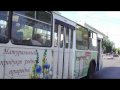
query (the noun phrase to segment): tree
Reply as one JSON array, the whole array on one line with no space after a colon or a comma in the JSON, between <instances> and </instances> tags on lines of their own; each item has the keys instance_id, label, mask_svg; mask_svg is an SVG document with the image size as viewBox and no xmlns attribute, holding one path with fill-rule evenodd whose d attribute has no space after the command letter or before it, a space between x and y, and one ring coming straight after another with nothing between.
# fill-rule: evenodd
<instances>
[{"instance_id":1,"label":"tree","mask_svg":"<svg viewBox=\"0 0 120 90\"><path fill-rule=\"evenodd\" d=\"M113 50L114 54L115 53L117 52L117 48L114 47Z\"/></svg>"},{"instance_id":2,"label":"tree","mask_svg":"<svg viewBox=\"0 0 120 90\"><path fill-rule=\"evenodd\" d=\"M116 50L115 54L116 52L116 54L120 54L120 48L115 48Z\"/></svg>"},{"instance_id":3,"label":"tree","mask_svg":"<svg viewBox=\"0 0 120 90\"><path fill-rule=\"evenodd\" d=\"M113 51L114 43L108 39L104 39L106 40L103 40L102 46L104 53L111 53Z\"/></svg>"},{"instance_id":4,"label":"tree","mask_svg":"<svg viewBox=\"0 0 120 90\"><path fill-rule=\"evenodd\" d=\"M120 48L118 48L118 54L120 54Z\"/></svg>"}]
</instances>

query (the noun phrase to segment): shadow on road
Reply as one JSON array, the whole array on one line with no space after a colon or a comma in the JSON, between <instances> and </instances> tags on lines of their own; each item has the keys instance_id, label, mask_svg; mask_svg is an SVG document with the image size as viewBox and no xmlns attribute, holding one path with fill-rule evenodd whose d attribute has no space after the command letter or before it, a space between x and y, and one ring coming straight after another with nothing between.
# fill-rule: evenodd
<instances>
[{"instance_id":1,"label":"shadow on road","mask_svg":"<svg viewBox=\"0 0 120 90\"><path fill-rule=\"evenodd\" d=\"M92 79L120 79L120 67L106 67L102 69L94 74Z\"/></svg>"}]
</instances>

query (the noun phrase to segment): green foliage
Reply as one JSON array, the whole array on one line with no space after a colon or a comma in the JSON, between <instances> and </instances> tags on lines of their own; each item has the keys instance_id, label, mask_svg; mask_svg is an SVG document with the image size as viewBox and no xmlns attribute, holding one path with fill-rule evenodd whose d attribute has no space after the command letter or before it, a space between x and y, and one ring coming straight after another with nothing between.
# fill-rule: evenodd
<instances>
[{"instance_id":1,"label":"green foliage","mask_svg":"<svg viewBox=\"0 0 120 90\"><path fill-rule=\"evenodd\" d=\"M117 48L114 47L113 50L114 54L115 53L117 52Z\"/></svg>"},{"instance_id":2,"label":"green foliage","mask_svg":"<svg viewBox=\"0 0 120 90\"><path fill-rule=\"evenodd\" d=\"M118 48L118 54L120 54L120 48Z\"/></svg>"},{"instance_id":3,"label":"green foliage","mask_svg":"<svg viewBox=\"0 0 120 90\"><path fill-rule=\"evenodd\" d=\"M120 48L113 48L113 52L117 54L120 54Z\"/></svg>"},{"instance_id":4,"label":"green foliage","mask_svg":"<svg viewBox=\"0 0 120 90\"><path fill-rule=\"evenodd\" d=\"M108 39L104 40L103 41L102 46L104 53L109 53L113 52L114 44L113 42Z\"/></svg>"},{"instance_id":5,"label":"green foliage","mask_svg":"<svg viewBox=\"0 0 120 90\"><path fill-rule=\"evenodd\" d=\"M19 30L19 32L23 32L23 39L26 39L24 40L32 38L33 27L25 25L24 27Z\"/></svg>"},{"instance_id":6,"label":"green foliage","mask_svg":"<svg viewBox=\"0 0 120 90\"><path fill-rule=\"evenodd\" d=\"M25 26L23 33L24 33L24 39L31 38L32 36L32 34L33 28L28 26Z\"/></svg>"}]
</instances>

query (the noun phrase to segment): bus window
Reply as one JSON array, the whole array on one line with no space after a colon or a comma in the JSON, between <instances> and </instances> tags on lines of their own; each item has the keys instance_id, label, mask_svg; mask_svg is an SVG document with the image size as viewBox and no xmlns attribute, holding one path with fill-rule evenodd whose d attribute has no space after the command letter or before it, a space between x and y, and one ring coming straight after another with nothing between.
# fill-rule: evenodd
<instances>
[{"instance_id":1,"label":"bus window","mask_svg":"<svg viewBox=\"0 0 120 90\"><path fill-rule=\"evenodd\" d=\"M82 49L83 45L82 40L82 31L78 30L76 32L76 48L78 49Z\"/></svg>"},{"instance_id":2,"label":"bus window","mask_svg":"<svg viewBox=\"0 0 120 90\"><path fill-rule=\"evenodd\" d=\"M0 11L0 43L7 43L8 41L8 20L9 12L7 11Z\"/></svg>"},{"instance_id":3,"label":"bus window","mask_svg":"<svg viewBox=\"0 0 120 90\"><path fill-rule=\"evenodd\" d=\"M23 13L24 12L18 11L20 12L15 12L13 13L12 26L12 40L14 44L28 45L39 46L44 46L42 47L46 46L44 47L49 46L51 46L51 32L52 28L51 30L52 25L40 21L35 18L36 19L32 18L31 18L33 16L37 17L36 16L36 12L35 11L31 11L31 12L29 11L30 14L27 14L24 13L28 13L27 11ZM24 15L28 15L28 16L24 16ZM34 15L32 15L33 14L34 12ZM30 18L30 16L31 14L31 16ZM20 34L17 34L18 33Z\"/></svg>"},{"instance_id":4,"label":"bus window","mask_svg":"<svg viewBox=\"0 0 120 90\"><path fill-rule=\"evenodd\" d=\"M72 48L73 44L73 30L71 30L71 39L70 48Z\"/></svg>"},{"instance_id":5,"label":"bus window","mask_svg":"<svg viewBox=\"0 0 120 90\"><path fill-rule=\"evenodd\" d=\"M69 42L69 28L66 28L66 48L68 48Z\"/></svg>"},{"instance_id":6,"label":"bus window","mask_svg":"<svg viewBox=\"0 0 120 90\"><path fill-rule=\"evenodd\" d=\"M41 46L51 46L51 26L43 23L37 22L36 21L35 28L36 29L34 33L34 34L38 34L42 37L41 38L39 41L41 44Z\"/></svg>"},{"instance_id":7,"label":"bus window","mask_svg":"<svg viewBox=\"0 0 120 90\"><path fill-rule=\"evenodd\" d=\"M21 15L27 16L28 17L35 18L35 15L33 11L15 11L15 13L17 13Z\"/></svg>"},{"instance_id":8,"label":"bus window","mask_svg":"<svg viewBox=\"0 0 120 90\"><path fill-rule=\"evenodd\" d=\"M59 25L55 24L54 35L54 47L57 47L58 45L58 26Z\"/></svg>"},{"instance_id":9,"label":"bus window","mask_svg":"<svg viewBox=\"0 0 120 90\"><path fill-rule=\"evenodd\" d=\"M63 41L64 37L64 26L61 26L61 30L60 41L60 48L63 48L63 45L64 41L63 43L64 39Z\"/></svg>"},{"instance_id":10,"label":"bus window","mask_svg":"<svg viewBox=\"0 0 120 90\"><path fill-rule=\"evenodd\" d=\"M88 32L90 33L89 40L89 49L92 50L97 50L97 34L93 32Z\"/></svg>"},{"instance_id":11,"label":"bus window","mask_svg":"<svg viewBox=\"0 0 120 90\"><path fill-rule=\"evenodd\" d=\"M88 50L88 38L89 40L88 32L85 28L83 31L83 43L85 51L87 48Z\"/></svg>"},{"instance_id":12,"label":"bus window","mask_svg":"<svg viewBox=\"0 0 120 90\"><path fill-rule=\"evenodd\" d=\"M32 39L32 34L34 27L34 20L21 16L14 13L13 15L12 22L12 43L17 44L24 44L29 45L30 43L31 37ZM24 43L22 42L25 41Z\"/></svg>"},{"instance_id":13,"label":"bus window","mask_svg":"<svg viewBox=\"0 0 120 90\"><path fill-rule=\"evenodd\" d=\"M38 20L51 24L51 19L52 21L51 16L50 12L41 11L37 11L36 14L36 16L37 20Z\"/></svg>"},{"instance_id":14,"label":"bus window","mask_svg":"<svg viewBox=\"0 0 120 90\"><path fill-rule=\"evenodd\" d=\"M93 50L97 50L97 34L95 33L93 33L92 46L93 44Z\"/></svg>"},{"instance_id":15,"label":"bus window","mask_svg":"<svg viewBox=\"0 0 120 90\"><path fill-rule=\"evenodd\" d=\"M92 50L92 42L93 34L90 30L89 35L89 49Z\"/></svg>"},{"instance_id":16,"label":"bus window","mask_svg":"<svg viewBox=\"0 0 120 90\"><path fill-rule=\"evenodd\" d=\"M84 49L87 50L88 48L88 30L80 26L78 26L76 33L76 47L79 51L81 49L84 50Z\"/></svg>"}]
</instances>

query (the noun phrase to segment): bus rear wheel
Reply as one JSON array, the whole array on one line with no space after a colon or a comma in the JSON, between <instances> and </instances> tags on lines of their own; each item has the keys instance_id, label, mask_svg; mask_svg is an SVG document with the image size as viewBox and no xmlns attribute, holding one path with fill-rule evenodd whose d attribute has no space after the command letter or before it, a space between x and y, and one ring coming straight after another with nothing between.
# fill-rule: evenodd
<instances>
[{"instance_id":1,"label":"bus rear wheel","mask_svg":"<svg viewBox=\"0 0 120 90\"><path fill-rule=\"evenodd\" d=\"M92 79L93 77L94 71L95 73L95 63L93 62L91 62L89 66L87 77L88 79Z\"/></svg>"}]
</instances>

